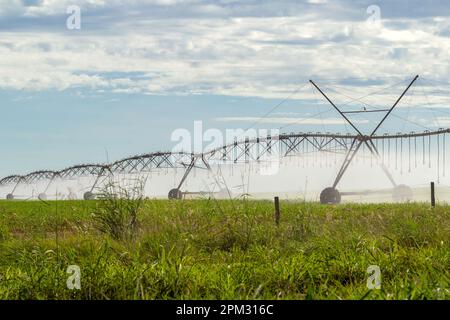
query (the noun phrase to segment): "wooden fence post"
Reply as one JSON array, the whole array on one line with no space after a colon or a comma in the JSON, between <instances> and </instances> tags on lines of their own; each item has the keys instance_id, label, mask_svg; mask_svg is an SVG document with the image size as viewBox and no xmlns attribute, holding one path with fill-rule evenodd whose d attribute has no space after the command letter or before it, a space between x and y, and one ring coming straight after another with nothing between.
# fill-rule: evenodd
<instances>
[{"instance_id":1,"label":"wooden fence post","mask_svg":"<svg viewBox=\"0 0 450 320\"><path fill-rule=\"evenodd\" d=\"M431 182L431 203L432 207L435 207L436 203L435 202L435 183L433 182Z\"/></svg>"},{"instance_id":2,"label":"wooden fence post","mask_svg":"<svg viewBox=\"0 0 450 320\"><path fill-rule=\"evenodd\" d=\"M279 225L280 219L280 210L279 201L279 197L275 197L274 199L275 207L275 222L278 226Z\"/></svg>"}]
</instances>

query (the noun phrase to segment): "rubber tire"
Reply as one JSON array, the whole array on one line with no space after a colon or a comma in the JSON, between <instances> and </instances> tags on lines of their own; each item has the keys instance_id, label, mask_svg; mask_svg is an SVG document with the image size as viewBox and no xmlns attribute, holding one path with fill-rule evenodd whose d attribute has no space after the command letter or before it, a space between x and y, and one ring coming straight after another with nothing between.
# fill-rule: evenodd
<instances>
[{"instance_id":1,"label":"rubber tire","mask_svg":"<svg viewBox=\"0 0 450 320\"><path fill-rule=\"evenodd\" d=\"M341 196L338 190L332 187L328 187L323 190L320 195L320 203L323 204L339 204L341 201Z\"/></svg>"},{"instance_id":2,"label":"rubber tire","mask_svg":"<svg viewBox=\"0 0 450 320\"><path fill-rule=\"evenodd\" d=\"M168 194L168 199L173 200L175 199L176 200L182 199L182 193L179 189L175 188L173 189L171 189Z\"/></svg>"},{"instance_id":3,"label":"rubber tire","mask_svg":"<svg viewBox=\"0 0 450 320\"><path fill-rule=\"evenodd\" d=\"M8 194L6 197L7 200L14 200L14 195L12 194Z\"/></svg>"},{"instance_id":4,"label":"rubber tire","mask_svg":"<svg viewBox=\"0 0 450 320\"><path fill-rule=\"evenodd\" d=\"M85 192L83 196L84 200L94 200L95 198L95 196L92 192L88 191L89 192Z\"/></svg>"}]
</instances>

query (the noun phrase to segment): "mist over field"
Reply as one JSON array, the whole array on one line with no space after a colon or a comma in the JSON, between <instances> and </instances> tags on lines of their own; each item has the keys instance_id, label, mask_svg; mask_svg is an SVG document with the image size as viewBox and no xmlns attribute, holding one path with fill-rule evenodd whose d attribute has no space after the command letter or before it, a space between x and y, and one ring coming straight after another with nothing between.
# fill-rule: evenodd
<instances>
[{"instance_id":1,"label":"mist over field","mask_svg":"<svg viewBox=\"0 0 450 320\"><path fill-rule=\"evenodd\" d=\"M188 198L206 198L211 197L219 199L237 198L245 194L255 199L272 199L275 195L287 199L317 201L321 191L332 184L344 157L319 153L317 155L301 156L292 156L259 163L255 162L232 164L212 165L212 171L195 167L186 180L181 189L187 192L205 192L206 194L189 195ZM95 185L94 192L101 192L104 185L113 181L126 188L132 188L139 181L145 181L144 195L150 198L166 199L169 190L177 187L183 176L185 169L155 169L154 171L131 174L102 175L95 184L97 177L82 177L71 180L64 180L56 178L52 181L46 180L30 184L21 183L0 187L0 197L5 199L14 187L15 199L37 199L40 193L45 193L49 199L83 199L83 195ZM441 164L438 172L437 157L431 157L423 163L421 155L417 155L417 159L397 161L391 156L391 162L387 167L398 185L404 184L416 190L411 201L429 201L429 185L432 181L436 183L438 201L445 202L450 201L450 172L445 172L446 168ZM357 156L338 185L339 191L389 190L392 185L375 159L367 156ZM389 193L360 196L351 196L343 198L343 202L391 202L393 196ZM448 169L450 169L450 162L446 162Z\"/></svg>"}]
</instances>

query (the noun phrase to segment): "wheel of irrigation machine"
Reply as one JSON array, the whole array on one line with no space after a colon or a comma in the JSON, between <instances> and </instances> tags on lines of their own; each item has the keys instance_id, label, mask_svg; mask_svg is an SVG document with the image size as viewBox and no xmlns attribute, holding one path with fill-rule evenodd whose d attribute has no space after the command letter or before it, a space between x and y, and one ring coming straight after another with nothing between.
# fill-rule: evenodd
<instances>
[{"instance_id":1,"label":"wheel of irrigation machine","mask_svg":"<svg viewBox=\"0 0 450 320\"><path fill-rule=\"evenodd\" d=\"M168 198L171 199L182 199L182 193L179 189L175 188L173 189L171 189L168 194Z\"/></svg>"},{"instance_id":2,"label":"wheel of irrigation machine","mask_svg":"<svg viewBox=\"0 0 450 320\"><path fill-rule=\"evenodd\" d=\"M89 192L85 192L83 196L84 200L94 200L95 198L95 196L92 192L88 191Z\"/></svg>"},{"instance_id":3,"label":"wheel of irrigation machine","mask_svg":"<svg viewBox=\"0 0 450 320\"><path fill-rule=\"evenodd\" d=\"M7 200L14 200L14 195L12 194L8 194L6 197Z\"/></svg>"},{"instance_id":4,"label":"wheel of irrigation machine","mask_svg":"<svg viewBox=\"0 0 450 320\"><path fill-rule=\"evenodd\" d=\"M47 195L45 193L41 193L38 195L38 199L42 201L48 200L47 199Z\"/></svg>"},{"instance_id":5,"label":"wheel of irrigation machine","mask_svg":"<svg viewBox=\"0 0 450 320\"><path fill-rule=\"evenodd\" d=\"M338 190L332 187L328 187L330 188L326 188L321 192L320 197L320 202L323 204L337 204L341 202L341 196Z\"/></svg>"},{"instance_id":6,"label":"wheel of irrigation machine","mask_svg":"<svg viewBox=\"0 0 450 320\"><path fill-rule=\"evenodd\" d=\"M413 198L413 193L412 189L408 186L403 184L397 186L393 189L392 196L393 201L398 203L411 201Z\"/></svg>"}]
</instances>

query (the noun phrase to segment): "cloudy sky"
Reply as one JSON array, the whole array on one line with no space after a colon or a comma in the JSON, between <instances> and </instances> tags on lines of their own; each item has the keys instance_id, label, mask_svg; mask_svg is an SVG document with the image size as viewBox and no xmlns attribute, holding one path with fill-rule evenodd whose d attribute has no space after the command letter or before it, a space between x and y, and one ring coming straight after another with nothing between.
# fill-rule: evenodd
<instances>
[{"instance_id":1,"label":"cloudy sky","mask_svg":"<svg viewBox=\"0 0 450 320\"><path fill-rule=\"evenodd\" d=\"M0 0L0 97L1 101L0 132L1 145L0 174L23 173L37 169L59 169L73 164L114 160L133 154L172 149L175 143L171 139L172 132L178 128L193 130L194 120L202 120L204 128L275 128L284 131L309 131L352 132L349 127L307 80L312 79L345 111L390 107L416 74L421 75L392 116L380 130L387 132L431 130L450 126L450 5L444 0L353 1L333 0L140 0ZM371 129L382 114L374 113L369 116L359 114L351 118L366 131ZM80 29L72 28L77 20L73 5L80 9Z\"/></svg>"}]
</instances>

